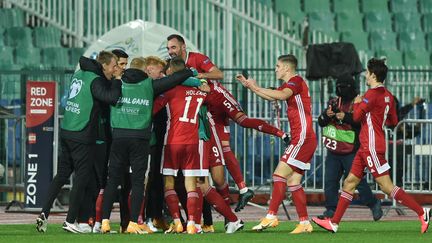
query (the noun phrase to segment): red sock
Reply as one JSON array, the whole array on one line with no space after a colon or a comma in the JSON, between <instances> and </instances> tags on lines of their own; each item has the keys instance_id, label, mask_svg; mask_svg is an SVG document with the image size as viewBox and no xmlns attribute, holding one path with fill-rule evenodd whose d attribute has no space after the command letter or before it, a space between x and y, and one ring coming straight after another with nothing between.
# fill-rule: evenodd
<instances>
[{"instance_id":1,"label":"red sock","mask_svg":"<svg viewBox=\"0 0 432 243\"><path fill-rule=\"evenodd\" d=\"M136 223L140 224L144 224L145 214L145 196L144 194L143 200L138 218L138 222Z\"/></svg>"},{"instance_id":2,"label":"red sock","mask_svg":"<svg viewBox=\"0 0 432 243\"><path fill-rule=\"evenodd\" d=\"M240 167L239 163L234 154L229 146L224 146L223 149L223 154L225 161L226 166L233 179L240 190L246 187Z\"/></svg>"},{"instance_id":3,"label":"red sock","mask_svg":"<svg viewBox=\"0 0 432 243\"><path fill-rule=\"evenodd\" d=\"M306 196L304 191L301 185L296 185L294 186L288 186L288 190L292 193L292 198L300 221L304 221L309 219L308 216L306 205Z\"/></svg>"},{"instance_id":4,"label":"red sock","mask_svg":"<svg viewBox=\"0 0 432 243\"><path fill-rule=\"evenodd\" d=\"M224 184L220 187L217 188L218 193L219 193L224 200L227 205L230 206L230 200L229 187L227 183L225 181Z\"/></svg>"},{"instance_id":5,"label":"red sock","mask_svg":"<svg viewBox=\"0 0 432 243\"><path fill-rule=\"evenodd\" d=\"M197 192L195 191L191 191L187 193L187 205L188 217L188 221L194 221L195 219L195 214L197 206L198 198L199 197Z\"/></svg>"},{"instance_id":6,"label":"red sock","mask_svg":"<svg viewBox=\"0 0 432 243\"><path fill-rule=\"evenodd\" d=\"M200 189L197 189L198 197L197 205L194 219L196 224L201 224L202 213L203 207L203 195Z\"/></svg>"},{"instance_id":7,"label":"red sock","mask_svg":"<svg viewBox=\"0 0 432 243\"><path fill-rule=\"evenodd\" d=\"M282 137L285 133L279 129L271 125L260 119L253 118L249 118L249 117L245 115L239 118L238 118L236 122L241 126L247 128L252 128L259 131L269 134L279 137Z\"/></svg>"},{"instance_id":8,"label":"red sock","mask_svg":"<svg viewBox=\"0 0 432 243\"><path fill-rule=\"evenodd\" d=\"M217 211L222 215L230 222L234 222L238 220L237 216L233 213L231 209L225 202L220 194L218 194L216 190L212 187L211 187L206 191L205 196L205 198L215 209Z\"/></svg>"},{"instance_id":9,"label":"red sock","mask_svg":"<svg viewBox=\"0 0 432 243\"><path fill-rule=\"evenodd\" d=\"M169 190L165 191L165 200L169 211L173 219L179 219L180 217L179 200L175 191L173 190Z\"/></svg>"},{"instance_id":10,"label":"red sock","mask_svg":"<svg viewBox=\"0 0 432 243\"><path fill-rule=\"evenodd\" d=\"M353 198L353 194L350 193L343 190L339 198L337 207L333 217L331 220L332 223L339 224L346 210L349 206Z\"/></svg>"},{"instance_id":11,"label":"red sock","mask_svg":"<svg viewBox=\"0 0 432 243\"><path fill-rule=\"evenodd\" d=\"M424 212L423 213L423 208L415 201L413 197L412 197L408 194L402 189L396 186L395 186L391 193L391 197L397 200L397 202L411 209L416 212L418 216L422 216Z\"/></svg>"},{"instance_id":12,"label":"red sock","mask_svg":"<svg viewBox=\"0 0 432 243\"><path fill-rule=\"evenodd\" d=\"M102 220L102 213L103 197L104 189L101 189L99 192L96 202L95 209L96 210L95 215L95 221L97 222L101 222Z\"/></svg>"},{"instance_id":13,"label":"red sock","mask_svg":"<svg viewBox=\"0 0 432 243\"><path fill-rule=\"evenodd\" d=\"M271 198L269 207L268 214L277 215L278 210L279 206L285 197L287 179L285 178L275 174L273 174L273 185L272 198Z\"/></svg>"}]
</instances>

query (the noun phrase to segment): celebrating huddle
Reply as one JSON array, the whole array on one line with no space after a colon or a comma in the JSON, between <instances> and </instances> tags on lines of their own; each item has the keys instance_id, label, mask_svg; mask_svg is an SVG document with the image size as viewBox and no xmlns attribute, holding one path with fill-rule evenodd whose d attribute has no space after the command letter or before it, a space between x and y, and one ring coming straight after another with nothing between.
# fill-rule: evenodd
<instances>
[{"instance_id":1,"label":"celebrating huddle","mask_svg":"<svg viewBox=\"0 0 432 243\"><path fill-rule=\"evenodd\" d=\"M240 192L239 200L234 211L239 212L253 198L254 192L248 188L243 178L239 163L230 146L229 119L246 128L251 128L281 138L287 146L273 175L274 186L267 216L252 230L260 231L278 225L277 211L285 195L286 187L290 191L300 221L291 234L311 233L313 229L307 210L306 196L301 183L305 170L310 170L310 163L317 146L317 139L312 124L311 101L307 84L296 72L297 60L294 55L283 55L278 58L275 70L276 78L284 83L276 90L261 88L256 81L239 74L236 79L257 95L267 100L282 100L287 102L287 115L290 125L290 135L262 120L248 117L232 94L217 80L223 80L223 73L203 53L187 52L184 39L179 35L170 35L167 39L167 49L171 59L166 62L155 56L134 58L127 70L128 55L120 50L100 52L96 60L80 57L80 70L75 73L72 79L81 81L71 84L60 135L62 151L57 173L49 189L49 195L37 220L37 230L45 233L51 207L58 193L74 171L75 175L70 196L70 205L63 229L72 233L111 232L110 215L120 187L121 232L137 234L154 233L159 227L167 233L181 233L185 231L189 234L214 231L212 224L211 206L224 217L226 233L233 233L243 228L244 224L230 208L229 189L224 172L226 168L234 180ZM333 219L312 218L313 222L329 231L336 232L341 218L366 167L370 170L384 191L418 213L422 225L422 233L426 232L429 224L430 209L422 208L402 189L394 186L388 175L389 166L383 156L385 152L376 138L382 138L382 126L388 119L394 125L394 107L390 92L382 86L387 70L383 61L372 59L368 64L368 83L372 88L362 97L355 100L354 119L362 123L360 137L361 147L354 161L352 170L344 184L344 189ZM162 215L163 199L173 222L167 226ZM186 219L182 218L179 203L185 212Z\"/></svg>"}]
</instances>

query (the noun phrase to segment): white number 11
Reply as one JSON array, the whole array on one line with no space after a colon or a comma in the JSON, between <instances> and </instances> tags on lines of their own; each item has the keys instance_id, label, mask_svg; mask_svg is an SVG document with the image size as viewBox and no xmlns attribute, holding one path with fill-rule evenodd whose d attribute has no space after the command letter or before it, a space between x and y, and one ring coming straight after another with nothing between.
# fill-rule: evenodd
<instances>
[{"instance_id":1,"label":"white number 11","mask_svg":"<svg viewBox=\"0 0 432 243\"><path fill-rule=\"evenodd\" d=\"M179 121L184 122L189 122L195 124L197 119L197 115L199 111L201 105L203 101L203 98L199 98L196 100L198 104L196 108L196 110L194 114L194 117L191 119L187 117L189 108L192 98L192 96L188 96L185 98L186 102L184 112L182 117L179 118Z\"/></svg>"}]
</instances>

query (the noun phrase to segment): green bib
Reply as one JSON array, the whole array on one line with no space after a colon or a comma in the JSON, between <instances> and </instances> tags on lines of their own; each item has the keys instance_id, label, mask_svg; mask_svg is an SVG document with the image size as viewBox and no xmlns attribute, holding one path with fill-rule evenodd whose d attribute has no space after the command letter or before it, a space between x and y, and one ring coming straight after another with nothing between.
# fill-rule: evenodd
<instances>
[{"instance_id":1,"label":"green bib","mask_svg":"<svg viewBox=\"0 0 432 243\"><path fill-rule=\"evenodd\" d=\"M329 125L323 128L323 136L333 139L340 142L351 143L351 144L354 143L355 137L355 132L351 130L344 130L338 129L334 126L333 125Z\"/></svg>"},{"instance_id":2,"label":"green bib","mask_svg":"<svg viewBox=\"0 0 432 243\"><path fill-rule=\"evenodd\" d=\"M152 79L148 78L135 84L127 83L122 82L122 96L114 107L111 107L111 124L112 128L129 129L133 129L138 130L147 128L151 123L153 104L153 99L154 97L152 83Z\"/></svg>"},{"instance_id":3,"label":"green bib","mask_svg":"<svg viewBox=\"0 0 432 243\"><path fill-rule=\"evenodd\" d=\"M72 77L71 81L63 119L61 127L65 130L72 131L80 131L86 127L90 119L91 112L93 108L93 98L91 92L91 85L93 80L97 77L100 77L96 74L91 72L79 70Z\"/></svg>"}]
</instances>

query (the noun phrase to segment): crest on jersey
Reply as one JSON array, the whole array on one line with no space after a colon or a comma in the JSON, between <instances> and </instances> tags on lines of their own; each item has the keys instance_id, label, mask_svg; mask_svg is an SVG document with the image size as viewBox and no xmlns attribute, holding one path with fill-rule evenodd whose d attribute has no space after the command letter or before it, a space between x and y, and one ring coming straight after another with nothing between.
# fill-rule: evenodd
<instances>
[{"instance_id":1,"label":"crest on jersey","mask_svg":"<svg viewBox=\"0 0 432 243\"><path fill-rule=\"evenodd\" d=\"M71 99L77 96L81 90L82 86L82 80L77 80L79 79L74 78L71 83L69 93L69 98L67 99Z\"/></svg>"}]
</instances>

